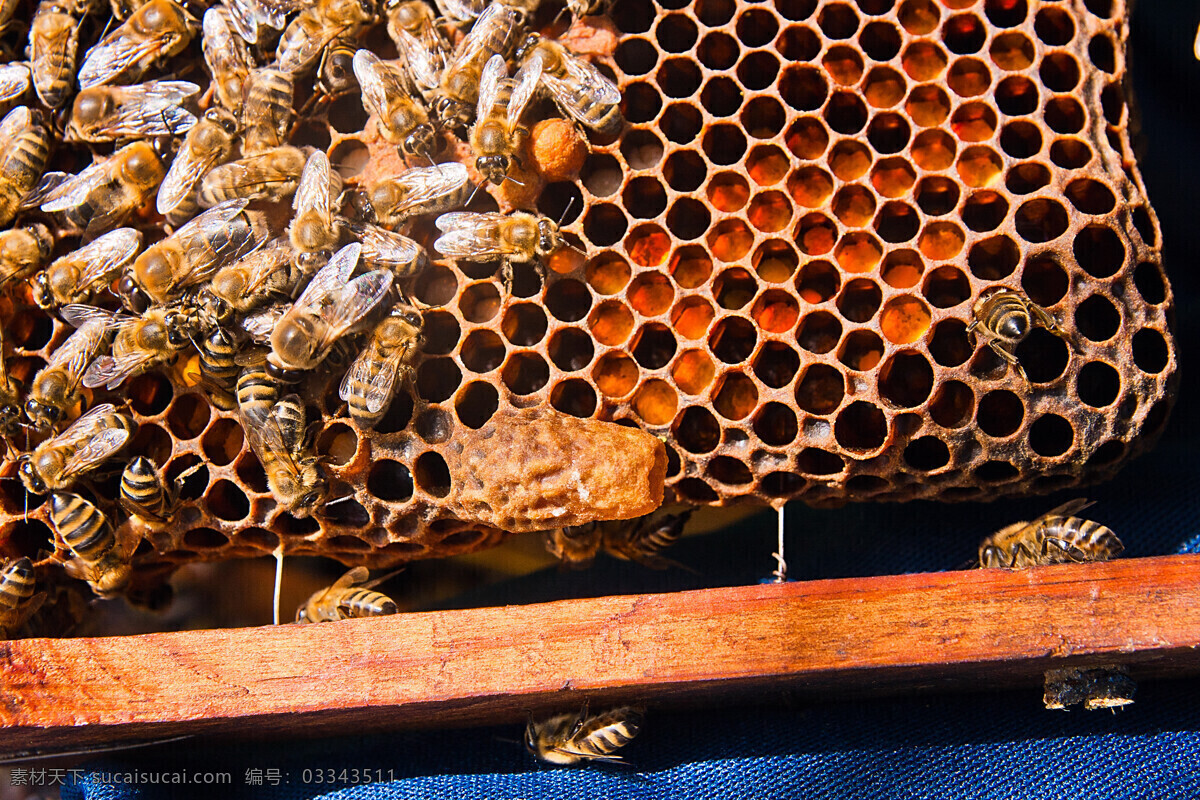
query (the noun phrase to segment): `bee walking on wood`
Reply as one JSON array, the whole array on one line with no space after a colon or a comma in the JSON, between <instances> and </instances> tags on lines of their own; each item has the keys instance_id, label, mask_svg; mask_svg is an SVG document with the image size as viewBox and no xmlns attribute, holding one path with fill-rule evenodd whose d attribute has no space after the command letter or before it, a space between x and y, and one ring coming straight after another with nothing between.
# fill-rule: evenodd
<instances>
[{"instance_id":1,"label":"bee walking on wood","mask_svg":"<svg viewBox=\"0 0 1200 800\"><path fill-rule=\"evenodd\" d=\"M974 318L967 328L967 334L977 330L985 339L990 348L1013 367L1024 381L1028 379L1014 352L1016 348L1029 334L1034 326L1039 325L1072 345L1071 339L1050 313L1022 294L1011 290L1002 289L982 295L973 308Z\"/></svg>"},{"instance_id":2,"label":"bee walking on wood","mask_svg":"<svg viewBox=\"0 0 1200 800\"><path fill-rule=\"evenodd\" d=\"M63 566L71 577L87 581L98 597L109 598L118 595L127 585L132 574L131 557L141 539L124 528L120 537L115 533L106 516L91 503L78 495L56 491L51 497L50 519L72 556Z\"/></svg>"},{"instance_id":3,"label":"bee walking on wood","mask_svg":"<svg viewBox=\"0 0 1200 800\"><path fill-rule=\"evenodd\" d=\"M1095 522L1073 516L1093 504L1085 499L1076 499L1058 507L1030 522L1022 521L1006 526L984 540L979 547L979 565L985 568L1023 569L1041 565L1109 560L1118 556L1124 548L1117 536L1108 528Z\"/></svg>"},{"instance_id":4,"label":"bee walking on wood","mask_svg":"<svg viewBox=\"0 0 1200 800\"><path fill-rule=\"evenodd\" d=\"M612 754L633 739L640 731L644 711L636 707L621 707L590 716L586 702L578 713L557 715L541 721L530 720L525 733L525 743L529 752L545 763L561 766L569 766L591 761L601 761L611 763L624 763L622 757Z\"/></svg>"},{"instance_id":5,"label":"bee walking on wood","mask_svg":"<svg viewBox=\"0 0 1200 800\"><path fill-rule=\"evenodd\" d=\"M24 557L10 561L6 559L0 573L0 640L10 639L41 606L46 598L45 592L35 594L35 578L32 563L29 558Z\"/></svg>"},{"instance_id":6,"label":"bee walking on wood","mask_svg":"<svg viewBox=\"0 0 1200 800\"><path fill-rule=\"evenodd\" d=\"M18 460L18 474L26 489L32 494L41 495L51 491L61 491L70 487L79 476L94 469L122 448L131 436L135 427L134 421L129 417L116 411L112 404L103 404L92 409L76 421L62 433L41 443L31 453L23 455Z\"/></svg>"},{"instance_id":7,"label":"bee walking on wood","mask_svg":"<svg viewBox=\"0 0 1200 800\"><path fill-rule=\"evenodd\" d=\"M390 577L394 572L369 582L369 571L364 567L355 567L346 573L330 586L313 594L297 611L296 621L302 623L318 623L396 614L398 610L394 600L379 592L372 588Z\"/></svg>"}]
</instances>

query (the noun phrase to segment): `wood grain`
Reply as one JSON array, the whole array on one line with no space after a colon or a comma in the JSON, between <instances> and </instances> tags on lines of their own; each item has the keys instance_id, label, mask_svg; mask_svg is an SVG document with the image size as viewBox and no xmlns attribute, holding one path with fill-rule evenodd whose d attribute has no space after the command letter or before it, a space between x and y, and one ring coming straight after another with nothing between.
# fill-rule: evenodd
<instances>
[{"instance_id":1,"label":"wood grain","mask_svg":"<svg viewBox=\"0 0 1200 800\"><path fill-rule=\"evenodd\" d=\"M573 708L588 696L594 705L635 699L657 703L707 703L785 688L800 695L985 686L1039 681L1043 669L1081 664L1125 663L1138 675L1200 672L1200 556L1177 556L1096 564L1054 566L1018 572L984 570L736 587L659 595L621 596L533 605L410 614L330 624L154 634L116 638L0 642L0 751L69 746L190 733L332 734L389 728L494 723L522 719L528 711Z\"/></svg>"}]
</instances>

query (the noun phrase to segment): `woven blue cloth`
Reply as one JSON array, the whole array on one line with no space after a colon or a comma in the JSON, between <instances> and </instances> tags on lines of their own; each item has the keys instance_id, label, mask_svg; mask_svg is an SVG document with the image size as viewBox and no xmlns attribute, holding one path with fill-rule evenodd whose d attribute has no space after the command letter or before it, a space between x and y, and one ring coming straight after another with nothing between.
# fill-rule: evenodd
<instances>
[{"instance_id":1,"label":"woven blue cloth","mask_svg":"<svg viewBox=\"0 0 1200 800\"><path fill-rule=\"evenodd\" d=\"M353 739L230 746L188 741L111 758L62 791L63 799L116 800L171 797L384 800L388 798L460 798L464 800L714 798L1200 798L1200 690L1194 682L1143 682L1134 705L1121 713L1043 710L1038 690L899 698L823 704L791 702L787 696L758 698L759 706L649 714L643 733L624 750L632 767L541 768L516 744L519 728L419 732ZM1099 502L1087 513L1119 533L1130 557L1200 551L1200 435L1195 347L1200 320L1200 223L1200 129L1195 116L1200 69L1190 54L1200 10L1194 0L1155 0L1139 3L1133 22L1133 66L1146 143L1141 165L1164 231L1166 265L1177 297L1179 353L1183 367L1180 400L1162 442L1105 486L1082 491ZM872 575L957 568L973 557L977 541L1001 522L1037 516L1081 491L999 504L853 506L832 512L789 507L790 576L799 579ZM583 573L543 573L470 595L446 608L742 584L759 581L773 569L774 518L763 514L724 534L685 540L670 555L702 573L655 572L604 559ZM100 780L104 772L229 772L230 784L126 786Z\"/></svg>"}]
</instances>

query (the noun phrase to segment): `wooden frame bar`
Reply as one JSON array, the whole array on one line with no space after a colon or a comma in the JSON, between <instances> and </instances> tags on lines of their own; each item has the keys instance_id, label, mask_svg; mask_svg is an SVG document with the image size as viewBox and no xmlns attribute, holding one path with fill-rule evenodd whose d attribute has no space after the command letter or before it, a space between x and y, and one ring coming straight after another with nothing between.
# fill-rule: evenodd
<instances>
[{"instance_id":1,"label":"wooden frame bar","mask_svg":"<svg viewBox=\"0 0 1200 800\"><path fill-rule=\"evenodd\" d=\"M656 703L710 703L719 698L784 689L800 692L889 692L930 687L971 687L1039 681L1042 670L1079 664L1128 663L1136 675L1200 673L1200 556L1176 556L1095 564L1054 566L1018 572L984 570L748 586L656 595L607 597L532 605L407 614L332 624L150 634L125 638L0 641L0 751L69 747L196 733L263 735L356 733L390 728L495 723L523 719L527 712L576 707L587 696L594 705L632 700Z\"/></svg>"}]
</instances>

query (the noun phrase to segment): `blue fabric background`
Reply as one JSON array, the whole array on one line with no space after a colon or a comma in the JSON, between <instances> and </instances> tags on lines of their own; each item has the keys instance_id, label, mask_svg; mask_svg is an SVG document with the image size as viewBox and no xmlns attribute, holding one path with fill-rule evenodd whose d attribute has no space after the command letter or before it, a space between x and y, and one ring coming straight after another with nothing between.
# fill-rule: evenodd
<instances>
[{"instance_id":1,"label":"blue fabric background","mask_svg":"<svg viewBox=\"0 0 1200 800\"><path fill-rule=\"evenodd\" d=\"M626 749L631 768L546 769L535 765L519 746L496 737L520 738L517 728L425 732L352 739L232 747L187 741L106 761L99 769L231 770L232 787L113 787L90 778L63 791L63 798L219 797L304 798L526 798L875 797L1050 798L1055 797L1200 798L1200 690L1193 681L1143 683L1134 706L1123 712L1045 712L1037 690L936 696L822 704L792 703L787 696L759 698L762 704L715 710L650 714L643 734ZM1200 10L1194 0L1143 0L1133 17L1133 68L1147 146L1141 165L1164 231L1166 265L1178 299L1178 339L1183 379L1179 402L1162 443L1105 487L1085 491L1099 503L1088 513L1121 535L1130 557L1200 550L1195 349L1200 310L1197 306L1197 266L1200 262L1197 188L1200 184L1200 127L1196 120L1200 67L1190 56ZM994 506L917 503L823 511L789 507L789 558L794 578L858 576L955 568L973 557L975 544L998 523L1038 515L1079 491ZM764 514L727 533L683 541L671 556L702 571L699 577L677 570L659 574L605 559L583 574L548 572L461 598L455 605L466 606L741 584L759 581L773 569L774 517ZM301 785L304 768L394 770L394 780L361 786ZM246 786L246 769L278 769L290 784Z\"/></svg>"}]
</instances>

